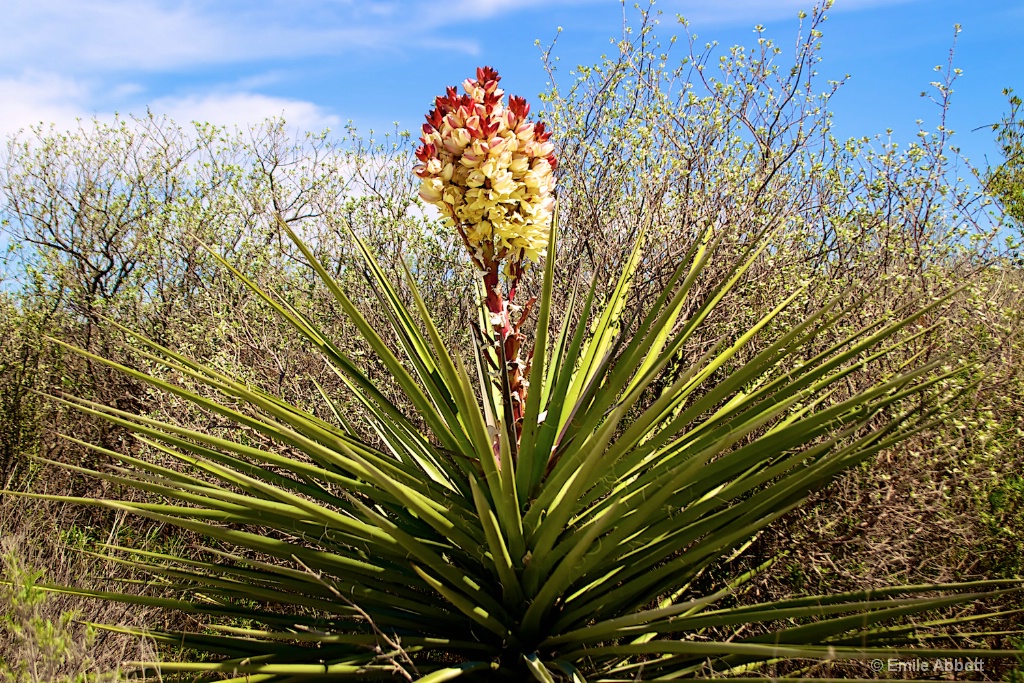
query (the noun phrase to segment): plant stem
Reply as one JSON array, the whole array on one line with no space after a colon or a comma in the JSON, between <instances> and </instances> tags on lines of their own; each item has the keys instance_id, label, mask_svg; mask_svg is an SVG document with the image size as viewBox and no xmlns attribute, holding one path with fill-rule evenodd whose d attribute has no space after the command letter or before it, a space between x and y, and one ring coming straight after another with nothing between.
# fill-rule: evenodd
<instances>
[{"instance_id":1,"label":"plant stem","mask_svg":"<svg viewBox=\"0 0 1024 683\"><path fill-rule=\"evenodd\" d=\"M486 304L495 337L496 352L499 364L503 366L503 393L506 381L509 400L505 413L505 422L510 435L514 437L513 458L517 461L518 444L522 432L523 416L526 403L528 366L520 358L523 336L519 329L529 310L529 306L525 307L517 323L513 324L509 308L514 298L522 270L519 264L512 268L512 279L507 300L503 295L500 278L500 264L492 262L484 273ZM495 439L494 446L495 458L500 463L500 443Z\"/></svg>"}]
</instances>

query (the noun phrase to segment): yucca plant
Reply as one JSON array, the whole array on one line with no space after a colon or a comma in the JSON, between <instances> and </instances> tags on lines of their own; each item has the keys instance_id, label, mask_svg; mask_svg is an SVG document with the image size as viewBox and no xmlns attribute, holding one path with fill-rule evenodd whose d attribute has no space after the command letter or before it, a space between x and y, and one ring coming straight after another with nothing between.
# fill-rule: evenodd
<instances>
[{"instance_id":1,"label":"yucca plant","mask_svg":"<svg viewBox=\"0 0 1024 683\"><path fill-rule=\"evenodd\" d=\"M669 373L710 316L768 247L771 225L757 241L748 241L719 285L695 287L730 230L718 222L697 236L655 302L633 320L624 320L632 282L643 265L643 229L609 292L595 278L561 314L551 309L558 261L553 199L554 147L521 98L505 107L495 71L481 68L460 96L452 87L429 115L418 156L423 195L462 238L481 277L480 319L468 359L450 349L408 273L408 304L357 233L351 234L390 330L377 330L284 220L280 222L394 382L403 399L393 400L309 317L217 257L336 369L356 409L322 389L325 419L122 327L144 362L177 373L202 391L74 349L239 426L235 441L66 395L54 399L132 431L142 444L181 463L175 468L90 445L119 465L109 470L61 466L152 495L152 501L66 499L136 514L210 539L204 555L194 558L108 545L105 557L149 571L159 592L109 593L79 588L52 589L200 614L208 625L196 632L149 631L159 640L209 654L201 661L161 662L162 671L243 681L331 679L638 681L739 674L782 662L796 673L810 661L898 656L909 642L915 655L1005 656L998 650L930 650L925 639L951 625L942 608L1019 589L1015 581L919 585L757 603L739 597L753 573L706 580L705 575L842 472L939 420L939 404L955 400L958 369L917 357L863 391L847 381L925 333L922 317L942 302L863 327L824 349L817 345L861 300L833 300L792 327L767 337L774 319L805 293L800 287L742 335L722 340L674 375ZM514 303L529 261L543 263L538 301ZM522 327L535 308L532 351Z\"/></svg>"}]
</instances>

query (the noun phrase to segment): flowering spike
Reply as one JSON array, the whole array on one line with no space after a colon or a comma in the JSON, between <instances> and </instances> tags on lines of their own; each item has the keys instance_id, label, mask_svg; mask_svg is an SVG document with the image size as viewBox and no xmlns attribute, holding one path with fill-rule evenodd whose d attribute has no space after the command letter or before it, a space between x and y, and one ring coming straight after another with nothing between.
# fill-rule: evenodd
<instances>
[{"instance_id":1,"label":"flowering spike","mask_svg":"<svg viewBox=\"0 0 1024 683\"><path fill-rule=\"evenodd\" d=\"M463 81L464 95L458 95L455 87L447 87L446 95L435 98L435 108L427 114L413 172L421 179L420 198L437 207L464 240L475 267L482 272L486 295L485 303L495 336L497 357L505 359L504 375L512 402L505 417L515 427L516 443L521 435L528 388L529 362L522 362L520 352L524 337L520 329L529 310L528 306L513 323L510 306L524 269L524 260L538 261L545 251L551 228L556 157L543 123L528 122L529 105L523 97L511 96L507 109L503 103L504 91L498 87L500 77L495 69L485 66L476 69L476 78ZM500 279L503 272L510 280L507 300L503 295ZM500 461L499 441L493 442L494 457Z\"/></svg>"},{"instance_id":2,"label":"flowering spike","mask_svg":"<svg viewBox=\"0 0 1024 683\"><path fill-rule=\"evenodd\" d=\"M447 87L445 95L435 98L435 107L427 114L414 171L422 180L421 197L436 206L464 239L475 266L486 273L499 271L499 261L509 259L507 268L526 260L537 261L544 252L550 229L556 158L543 123L534 123L526 120L531 108L524 97L510 96L508 108L504 107L504 91L498 87L500 76L493 67L483 66L476 69L476 78L466 79L463 84L465 94L460 95L454 86Z\"/></svg>"}]
</instances>

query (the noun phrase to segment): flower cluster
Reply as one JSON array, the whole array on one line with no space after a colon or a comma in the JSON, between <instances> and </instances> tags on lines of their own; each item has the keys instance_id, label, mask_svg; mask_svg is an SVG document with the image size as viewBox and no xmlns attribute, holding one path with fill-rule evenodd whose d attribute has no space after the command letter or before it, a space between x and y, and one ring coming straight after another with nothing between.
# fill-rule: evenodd
<instances>
[{"instance_id":1,"label":"flower cluster","mask_svg":"<svg viewBox=\"0 0 1024 683\"><path fill-rule=\"evenodd\" d=\"M503 102L504 91L497 87L500 77L491 67L477 68L476 78L464 81L465 95L459 95L454 87L449 87L445 96L439 96L423 127L422 145L415 151L419 163L413 170L422 181L420 195L425 201L438 207L444 216L459 230L477 267L488 273L501 259L508 258L515 269L524 257L536 262L544 252L549 235L553 205L554 171L557 164L553 145L543 123L534 123L527 120L530 108L525 99L513 96L506 108Z\"/></svg>"}]
</instances>

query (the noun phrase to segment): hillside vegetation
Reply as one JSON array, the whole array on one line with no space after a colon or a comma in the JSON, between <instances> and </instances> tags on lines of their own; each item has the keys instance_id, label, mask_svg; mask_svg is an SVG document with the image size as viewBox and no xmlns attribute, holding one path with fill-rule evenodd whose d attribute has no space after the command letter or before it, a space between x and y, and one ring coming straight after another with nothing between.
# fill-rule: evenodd
<instances>
[{"instance_id":1,"label":"hillside vegetation","mask_svg":"<svg viewBox=\"0 0 1024 683\"><path fill-rule=\"evenodd\" d=\"M767 245L631 410L636 419L720 343L732 344L796 291L798 297L710 376L713 387L828 304L847 311L799 351L793 370L867 325L892 321L954 293L900 333L898 348L830 387L829 401L841 402L920 364L935 362L942 382L908 400L929 416L910 437L884 448L695 576L692 585L706 591L759 568L736 601L761 601L889 586L1021 578L1024 564L1024 270L1004 238L1020 228L984 195L986 168L967 178L944 118L905 147L881 137L841 140L832 137L829 98L842 86L816 77L822 14L808 15L793 54L761 35L752 49L716 50L658 43L649 19L624 36L617 54L593 66L552 73L552 88L536 106L557 144L558 260L550 298L552 330L586 324L583 294L594 280L610 292L643 229L647 240L618 324L627 340L709 228L722 237L711 260L695 280L677 320L689 321L758 245ZM412 279L451 351L472 359L478 319L477 280L460 239L417 194L415 139L401 131L363 136L354 130L293 136L279 119L243 132L204 124L183 125L154 115L85 122L71 133L39 126L9 140L0 160L0 213L9 246L0 289L0 484L0 531L8 585L0 594L8 619L0 630L0 680L75 680L84 673L111 672L124 661L207 657L125 633L93 630L84 621L201 631L204 616L30 591L34 569L45 570L36 582L161 593L133 563L102 563L89 556L110 544L193 558L204 558L201 534L121 511L16 494L145 501L143 492L72 468L118 472L112 451L172 467L156 446L54 397L71 396L267 449L268 438L51 340L60 341L245 409L245 404L138 353L144 348L124 327L333 424L341 413L367 433L366 411L337 372L278 314L210 251L325 331L387 399L417 418L393 373L316 275L287 231L295 232L392 349L401 345L352 235L366 243L408 309L416 311ZM1005 611L970 646L1013 648L1021 597L1008 593L955 613ZM543 264L525 274L518 301L542 295ZM931 95L947 112L956 75L950 64ZM866 664L854 662L808 674L872 677ZM1013 661L1000 659L979 678L1007 676ZM526 339L535 335L536 314L522 324Z\"/></svg>"}]
</instances>

